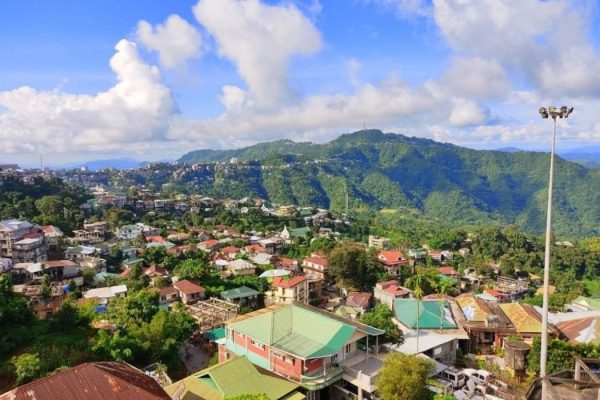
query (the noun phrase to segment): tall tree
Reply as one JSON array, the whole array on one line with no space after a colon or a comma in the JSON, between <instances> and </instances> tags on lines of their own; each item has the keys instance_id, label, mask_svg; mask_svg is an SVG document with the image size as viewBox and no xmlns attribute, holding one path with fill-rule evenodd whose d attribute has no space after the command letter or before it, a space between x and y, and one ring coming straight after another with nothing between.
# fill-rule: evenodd
<instances>
[{"instance_id":1,"label":"tall tree","mask_svg":"<svg viewBox=\"0 0 600 400\"><path fill-rule=\"evenodd\" d=\"M432 371L433 365L429 362L421 358L414 355L408 355L401 353L392 353L387 356L377 379L377 384L378 392L382 400L423 400L428 398L428 392L426 384L429 375Z\"/></svg>"}]
</instances>

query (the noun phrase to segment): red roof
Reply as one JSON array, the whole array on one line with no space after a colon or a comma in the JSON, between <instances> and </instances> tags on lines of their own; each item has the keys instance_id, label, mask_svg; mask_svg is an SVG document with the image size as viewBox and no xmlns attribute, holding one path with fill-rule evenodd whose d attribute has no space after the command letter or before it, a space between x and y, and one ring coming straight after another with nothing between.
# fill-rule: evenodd
<instances>
[{"instance_id":1,"label":"red roof","mask_svg":"<svg viewBox=\"0 0 600 400\"><path fill-rule=\"evenodd\" d=\"M280 262L282 266L288 266L286 267L292 266L297 264L297 261L294 259L289 258L279 257L279 262Z\"/></svg>"},{"instance_id":2,"label":"red roof","mask_svg":"<svg viewBox=\"0 0 600 400\"><path fill-rule=\"evenodd\" d=\"M267 251L265 249L265 248L260 245L256 244L252 244L254 245L248 245L244 248L246 252L251 253L259 253Z\"/></svg>"},{"instance_id":3,"label":"red roof","mask_svg":"<svg viewBox=\"0 0 600 400\"><path fill-rule=\"evenodd\" d=\"M56 227L52 225L45 225L40 227L45 234L53 233L57 233L62 234L62 231Z\"/></svg>"},{"instance_id":4,"label":"red roof","mask_svg":"<svg viewBox=\"0 0 600 400\"><path fill-rule=\"evenodd\" d=\"M389 294L396 296L400 296L405 295L411 292L410 289L408 289L399 285L397 281L393 280L389 280L391 281L378 282L377 284L381 287L383 291Z\"/></svg>"},{"instance_id":5,"label":"red roof","mask_svg":"<svg viewBox=\"0 0 600 400\"><path fill-rule=\"evenodd\" d=\"M220 250L221 253L237 253L241 250L240 249L234 246L227 246L221 249Z\"/></svg>"},{"instance_id":6,"label":"red roof","mask_svg":"<svg viewBox=\"0 0 600 400\"><path fill-rule=\"evenodd\" d=\"M146 241L149 243L164 243L167 241L161 236L148 236L147 238L146 236Z\"/></svg>"},{"instance_id":7,"label":"red roof","mask_svg":"<svg viewBox=\"0 0 600 400\"><path fill-rule=\"evenodd\" d=\"M399 263L403 260L404 256L402 252L398 251L381 251L378 256L378 259L386 264L395 264Z\"/></svg>"},{"instance_id":8,"label":"red roof","mask_svg":"<svg viewBox=\"0 0 600 400\"><path fill-rule=\"evenodd\" d=\"M173 285L177 290L187 295L204 292L205 290L204 288L188 280L183 280L181 281L175 282Z\"/></svg>"},{"instance_id":9,"label":"red roof","mask_svg":"<svg viewBox=\"0 0 600 400\"><path fill-rule=\"evenodd\" d=\"M168 273L166 269L155 264L148 268L144 271L144 275L151 276L161 276L168 275Z\"/></svg>"},{"instance_id":10,"label":"red roof","mask_svg":"<svg viewBox=\"0 0 600 400\"><path fill-rule=\"evenodd\" d=\"M176 294L178 293L176 289L172 286L168 286L168 287L161 288L159 291L159 295L162 296L167 296L172 294Z\"/></svg>"},{"instance_id":11,"label":"red roof","mask_svg":"<svg viewBox=\"0 0 600 400\"><path fill-rule=\"evenodd\" d=\"M439 274L444 275L451 276L455 276L459 275L457 271L452 267L446 266L442 266L444 267L439 267L438 270Z\"/></svg>"},{"instance_id":12,"label":"red roof","mask_svg":"<svg viewBox=\"0 0 600 400\"><path fill-rule=\"evenodd\" d=\"M444 299L448 301L450 301L454 300L454 297L451 296L446 294L441 295L436 293L434 293L422 297L422 300L439 300L440 298L440 296Z\"/></svg>"},{"instance_id":13,"label":"red roof","mask_svg":"<svg viewBox=\"0 0 600 400\"><path fill-rule=\"evenodd\" d=\"M305 276L295 276L293 277L288 279L284 279L280 277L274 277L273 280L272 285L276 287L290 288L295 286L303 282L307 279Z\"/></svg>"},{"instance_id":14,"label":"red roof","mask_svg":"<svg viewBox=\"0 0 600 400\"><path fill-rule=\"evenodd\" d=\"M310 262L314 264L321 265L325 267L328 265L328 260L322 257L316 256L312 256L305 259L304 258L304 262Z\"/></svg>"},{"instance_id":15,"label":"red roof","mask_svg":"<svg viewBox=\"0 0 600 400\"><path fill-rule=\"evenodd\" d=\"M199 243L199 246L208 247L212 247L220 243L219 242L219 241L215 239L211 239Z\"/></svg>"},{"instance_id":16,"label":"red roof","mask_svg":"<svg viewBox=\"0 0 600 400\"><path fill-rule=\"evenodd\" d=\"M99 399L108 400L171 400L167 394L154 379L137 369L124 362L97 362L83 364L21 386L1 395L0 400L95 400Z\"/></svg>"},{"instance_id":17,"label":"red roof","mask_svg":"<svg viewBox=\"0 0 600 400\"><path fill-rule=\"evenodd\" d=\"M484 293L491 295L495 297L501 297L503 298L508 296L506 294L501 292L494 289L484 289Z\"/></svg>"},{"instance_id":18,"label":"red roof","mask_svg":"<svg viewBox=\"0 0 600 400\"><path fill-rule=\"evenodd\" d=\"M351 307L366 308L369 304L371 297L371 292L349 292L346 299L346 305Z\"/></svg>"},{"instance_id":19,"label":"red roof","mask_svg":"<svg viewBox=\"0 0 600 400\"><path fill-rule=\"evenodd\" d=\"M74 267L78 266L78 264L70 260L56 260L54 261L47 261L43 262L46 268L55 268Z\"/></svg>"}]
</instances>

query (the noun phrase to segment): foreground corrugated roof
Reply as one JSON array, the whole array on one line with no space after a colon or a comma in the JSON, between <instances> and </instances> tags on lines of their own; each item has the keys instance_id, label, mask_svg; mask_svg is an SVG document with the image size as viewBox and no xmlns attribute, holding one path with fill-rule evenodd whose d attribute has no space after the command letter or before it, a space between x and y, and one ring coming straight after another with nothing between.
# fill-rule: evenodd
<instances>
[{"instance_id":1,"label":"foreground corrugated roof","mask_svg":"<svg viewBox=\"0 0 600 400\"><path fill-rule=\"evenodd\" d=\"M244 394L259 394L263 393L273 400L281 399L291 395L295 395L298 385L287 380L272 375L265 371L260 370L244 357L236 357L225 362L199 372L164 388L172 397L176 392L183 400L192 399L219 400ZM297 399L304 399L303 395Z\"/></svg>"},{"instance_id":2,"label":"foreground corrugated roof","mask_svg":"<svg viewBox=\"0 0 600 400\"><path fill-rule=\"evenodd\" d=\"M229 323L227 328L243 333L252 338L269 345L276 349L305 358L323 357L337 353L355 333L357 329L354 325L338 320L334 314L327 316L307 308L296 305L288 305L284 307L269 307L245 318L239 318Z\"/></svg>"},{"instance_id":3,"label":"foreground corrugated roof","mask_svg":"<svg viewBox=\"0 0 600 400\"><path fill-rule=\"evenodd\" d=\"M247 297L254 296L258 296L258 291L251 288L244 286L240 286L242 287L235 288L221 292L221 297L227 299L234 299Z\"/></svg>"},{"instance_id":4,"label":"foreground corrugated roof","mask_svg":"<svg viewBox=\"0 0 600 400\"><path fill-rule=\"evenodd\" d=\"M141 400L171 400L167 394L154 379L137 369L124 362L98 362L82 364L48 377L40 379L17 388L0 396L0 400L128 400L132 399Z\"/></svg>"},{"instance_id":5,"label":"foreground corrugated roof","mask_svg":"<svg viewBox=\"0 0 600 400\"><path fill-rule=\"evenodd\" d=\"M452 329L457 327L450 310L445 301L442 305L441 301L431 300L400 299L396 299L394 305L395 316L400 322L411 329L416 329L418 320L419 329Z\"/></svg>"}]
</instances>

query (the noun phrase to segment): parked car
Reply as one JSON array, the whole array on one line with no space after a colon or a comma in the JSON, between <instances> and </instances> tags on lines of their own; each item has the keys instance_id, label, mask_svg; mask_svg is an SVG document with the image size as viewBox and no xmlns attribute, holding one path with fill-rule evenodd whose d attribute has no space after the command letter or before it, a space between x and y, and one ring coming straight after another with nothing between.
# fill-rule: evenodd
<instances>
[{"instance_id":1,"label":"parked car","mask_svg":"<svg viewBox=\"0 0 600 400\"><path fill-rule=\"evenodd\" d=\"M465 374L461 371L455 368L448 368L439 374L439 375L442 380L449 381L452 385L452 389L458 389L464 386L466 382L466 378Z\"/></svg>"},{"instance_id":2,"label":"parked car","mask_svg":"<svg viewBox=\"0 0 600 400\"><path fill-rule=\"evenodd\" d=\"M477 369L467 368L462 371L465 375L467 379L471 379L477 385L484 384L488 382L491 374L487 371L482 369Z\"/></svg>"}]
</instances>

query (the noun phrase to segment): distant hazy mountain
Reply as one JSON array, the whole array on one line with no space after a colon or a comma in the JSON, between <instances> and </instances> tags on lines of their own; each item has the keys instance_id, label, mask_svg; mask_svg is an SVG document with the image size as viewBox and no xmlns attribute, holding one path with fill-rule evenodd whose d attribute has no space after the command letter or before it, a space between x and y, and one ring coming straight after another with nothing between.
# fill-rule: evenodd
<instances>
[{"instance_id":1,"label":"distant hazy mountain","mask_svg":"<svg viewBox=\"0 0 600 400\"><path fill-rule=\"evenodd\" d=\"M542 232L544 228L549 154L540 152L507 152L475 150L425 139L383 133L377 130L368 130L344 135L326 144L298 143L287 140L260 144L236 150L203 150L187 153L179 161L185 163L213 161L227 161L234 157L240 160L259 160L248 166L230 164L190 170L173 182L183 189L218 196L260 196L281 204L317 205L342 210L347 191L352 207L391 208L407 207L420 210L424 215L463 224L497 221L516 224L529 231ZM600 235L600 170L589 169L575 163L559 158L556 166L554 226L558 234L565 236Z\"/></svg>"},{"instance_id":2,"label":"distant hazy mountain","mask_svg":"<svg viewBox=\"0 0 600 400\"><path fill-rule=\"evenodd\" d=\"M566 159L580 164L589 168L600 168L600 147L595 147L585 148L569 150L564 152L560 153L561 157Z\"/></svg>"}]
</instances>

